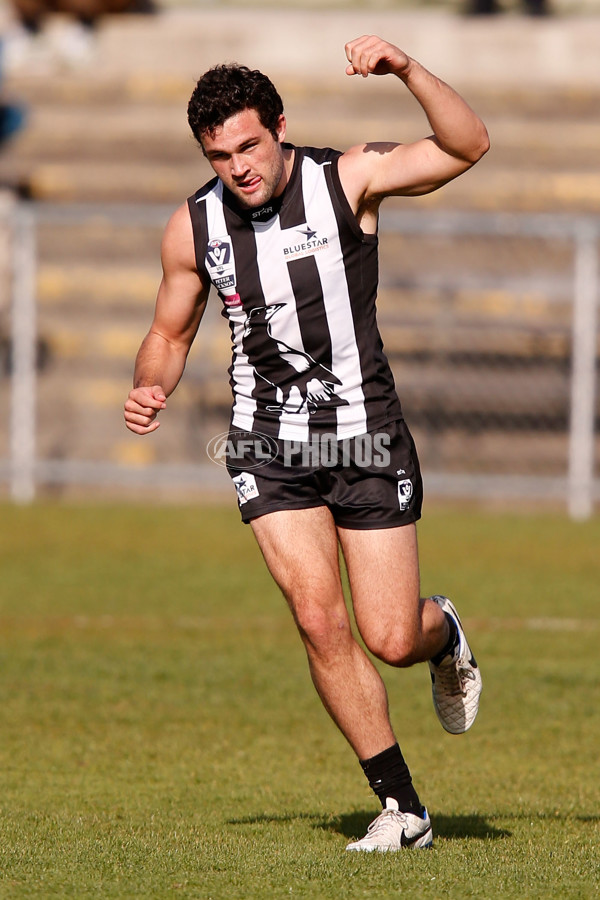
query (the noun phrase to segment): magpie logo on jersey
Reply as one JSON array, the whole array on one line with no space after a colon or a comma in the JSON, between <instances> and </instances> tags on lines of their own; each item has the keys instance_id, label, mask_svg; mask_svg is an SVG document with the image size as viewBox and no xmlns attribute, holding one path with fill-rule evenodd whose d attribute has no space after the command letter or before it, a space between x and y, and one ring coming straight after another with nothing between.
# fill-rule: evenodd
<instances>
[{"instance_id":1,"label":"magpie logo on jersey","mask_svg":"<svg viewBox=\"0 0 600 900\"><path fill-rule=\"evenodd\" d=\"M205 259L206 270L212 283L217 290L226 307L231 308L242 307L241 297L237 291L235 261L231 239L228 234L211 240L208 244Z\"/></svg>"},{"instance_id":2,"label":"magpie logo on jersey","mask_svg":"<svg viewBox=\"0 0 600 900\"><path fill-rule=\"evenodd\" d=\"M328 237L319 237L318 232L306 223L293 228L282 230L283 246L283 255L287 261L312 255L318 252L328 249Z\"/></svg>"},{"instance_id":3,"label":"magpie logo on jersey","mask_svg":"<svg viewBox=\"0 0 600 900\"><path fill-rule=\"evenodd\" d=\"M244 337L249 337L253 332L264 330L263 341L271 344L278 354L280 362L280 371L286 375L286 390L272 380L272 367L268 363L264 368L260 360L255 361L254 373L276 389L277 405L268 405L266 410L296 414L308 412L309 414L323 407L336 407L348 405L348 401L339 397L335 390L342 385L341 380L328 368L319 362L304 350L292 347L281 338L274 335L272 319L281 310L285 309L286 304L276 303L268 306L256 307L251 310L246 318Z\"/></svg>"}]
</instances>

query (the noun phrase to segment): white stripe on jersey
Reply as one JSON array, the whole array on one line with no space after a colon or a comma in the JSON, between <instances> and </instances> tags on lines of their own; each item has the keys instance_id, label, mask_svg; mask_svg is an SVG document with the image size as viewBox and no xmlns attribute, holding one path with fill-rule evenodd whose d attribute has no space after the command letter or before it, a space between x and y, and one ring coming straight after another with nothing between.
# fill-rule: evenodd
<instances>
[{"instance_id":1,"label":"white stripe on jersey","mask_svg":"<svg viewBox=\"0 0 600 900\"><path fill-rule=\"evenodd\" d=\"M325 180L325 167L305 156L302 171L302 185L307 224L320 235L328 235L329 251L325 253L316 253L314 257L320 277L332 348L332 370L343 384L335 392L342 398L348 401L349 405L337 407L337 435L339 439L367 432L367 414L361 382L362 378L359 350L356 340L351 305L346 281L339 276L344 270L343 257L335 214L332 203L323 203L324 197L330 198Z\"/></svg>"},{"instance_id":2,"label":"white stripe on jersey","mask_svg":"<svg viewBox=\"0 0 600 900\"><path fill-rule=\"evenodd\" d=\"M243 349L243 338L246 322L245 315L238 320L234 316L230 316L229 320L232 324L233 357L232 362L232 378L235 386L234 391L234 401L232 409L232 423L235 427L252 432L257 404L252 395L256 384L253 367ZM227 235L227 228L224 215L222 199L223 193L223 186L221 181L217 181L215 188L204 196L206 203L206 211L209 241L218 238L222 238Z\"/></svg>"},{"instance_id":3,"label":"white stripe on jersey","mask_svg":"<svg viewBox=\"0 0 600 900\"><path fill-rule=\"evenodd\" d=\"M267 327L274 340L283 342L286 346L303 352L304 348L295 304L289 301L294 295L286 260L282 252L282 232L278 215L266 223L253 223L256 241L258 269L265 305L285 304L284 308L274 313ZM297 412L281 411L279 418L279 439L286 440L309 441L309 413L305 403L305 410ZM291 393L290 397L285 399L289 405L300 404L304 401L298 392L296 397ZM284 399L279 388L276 395L278 404ZM279 351L284 353L285 349L282 344Z\"/></svg>"}]
</instances>

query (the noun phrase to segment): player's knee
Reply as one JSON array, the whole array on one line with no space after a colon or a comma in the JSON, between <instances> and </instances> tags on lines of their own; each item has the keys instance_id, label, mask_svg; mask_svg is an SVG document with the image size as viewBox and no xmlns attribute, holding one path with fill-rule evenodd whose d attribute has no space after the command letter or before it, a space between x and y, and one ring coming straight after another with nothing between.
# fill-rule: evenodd
<instances>
[{"instance_id":1,"label":"player's knee","mask_svg":"<svg viewBox=\"0 0 600 900\"><path fill-rule=\"evenodd\" d=\"M350 637L350 629L348 619L345 610L337 611L323 608L316 604L301 604L296 608L295 615L296 623L302 638L307 647L323 657L338 650L341 643Z\"/></svg>"},{"instance_id":2,"label":"player's knee","mask_svg":"<svg viewBox=\"0 0 600 900\"><path fill-rule=\"evenodd\" d=\"M388 631L377 634L365 639L368 648L377 658L389 665L402 668L414 665L419 659L415 641L407 634L394 634Z\"/></svg>"}]
</instances>

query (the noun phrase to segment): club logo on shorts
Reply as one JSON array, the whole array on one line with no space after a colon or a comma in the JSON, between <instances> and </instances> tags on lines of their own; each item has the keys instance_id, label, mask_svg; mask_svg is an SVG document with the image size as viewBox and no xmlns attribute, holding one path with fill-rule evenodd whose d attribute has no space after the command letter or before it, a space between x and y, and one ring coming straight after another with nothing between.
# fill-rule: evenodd
<instances>
[{"instance_id":1,"label":"club logo on shorts","mask_svg":"<svg viewBox=\"0 0 600 900\"><path fill-rule=\"evenodd\" d=\"M233 482L235 486L237 494L240 507L250 500L259 496L259 492L254 475L246 472L242 472L238 475L233 477Z\"/></svg>"},{"instance_id":2,"label":"club logo on shorts","mask_svg":"<svg viewBox=\"0 0 600 900\"><path fill-rule=\"evenodd\" d=\"M409 509L413 493L413 485L409 478L398 481L398 497L400 510L404 512Z\"/></svg>"}]
</instances>

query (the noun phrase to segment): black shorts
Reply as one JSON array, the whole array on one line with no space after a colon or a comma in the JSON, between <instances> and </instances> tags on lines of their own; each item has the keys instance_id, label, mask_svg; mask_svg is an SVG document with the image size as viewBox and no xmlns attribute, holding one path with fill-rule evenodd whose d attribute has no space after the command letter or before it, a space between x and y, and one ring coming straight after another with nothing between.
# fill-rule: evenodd
<instances>
[{"instance_id":1,"label":"black shorts","mask_svg":"<svg viewBox=\"0 0 600 900\"><path fill-rule=\"evenodd\" d=\"M333 434L316 435L307 443L277 440L255 433L230 431L228 444L227 467L236 488L242 520L246 523L257 517L277 511L328 506L337 525L352 529L374 529L400 526L417 521L421 514L423 490L419 463L413 439L404 421L400 419L373 432L338 441Z\"/></svg>"}]
</instances>

